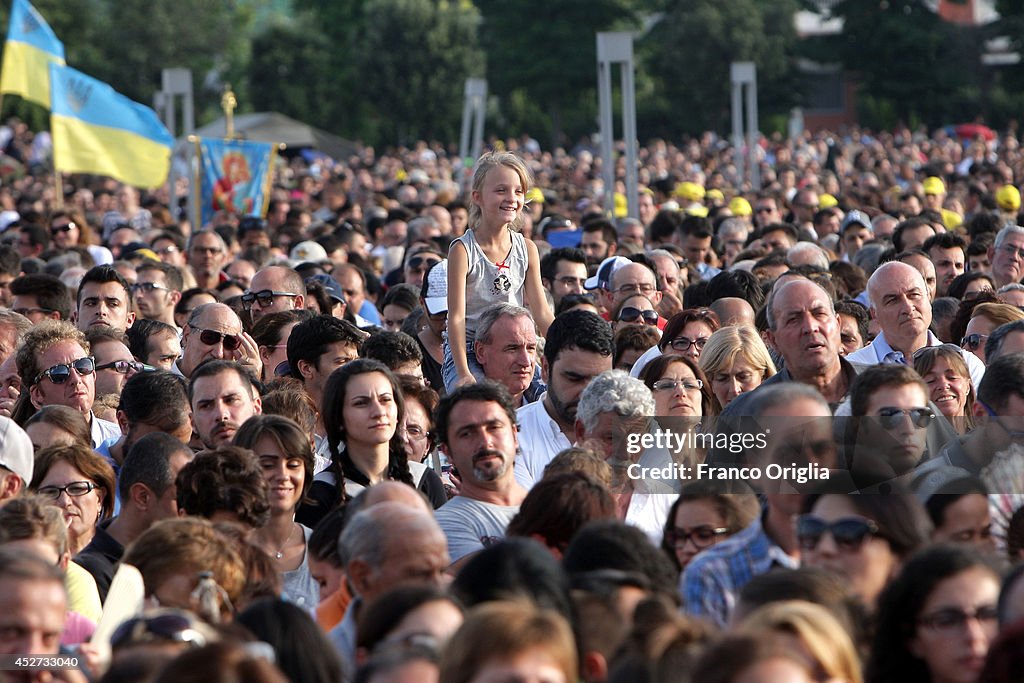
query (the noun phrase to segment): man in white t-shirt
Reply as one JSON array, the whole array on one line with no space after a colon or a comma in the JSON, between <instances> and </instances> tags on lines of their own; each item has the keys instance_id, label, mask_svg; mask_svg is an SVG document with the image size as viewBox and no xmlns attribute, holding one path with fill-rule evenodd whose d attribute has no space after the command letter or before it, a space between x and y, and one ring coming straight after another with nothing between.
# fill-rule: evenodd
<instances>
[{"instance_id":1,"label":"man in white t-shirt","mask_svg":"<svg viewBox=\"0 0 1024 683\"><path fill-rule=\"evenodd\" d=\"M502 539L509 522L516 513L527 492L515 479L513 469L518 443L515 408L511 397L503 385L487 381L460 387L442 399L437 410L436 430L439 436L441 450L450 460L461 483L460 494L436 511L436 518L448 541L448 551L453 564Z\"/></svg>"},{"instance_id":2,"label":"man in white t-shirt","mask_svg":"<svg viewBox=\"0 0 1024 683\"><path fill-rule=\"evenodd\" d=\"M543 376L549 387L539 400L518 409L519 431L521 452L515 463L515 477L527 490L542 477L545 466L561 451L570 447L575 439L576 410L580 395L594 377L612 368L612 354L614 347L610 325L594 313L582 310L573 310L556 317L549 329L542 361Z\"/></svg>"}]
</instances>

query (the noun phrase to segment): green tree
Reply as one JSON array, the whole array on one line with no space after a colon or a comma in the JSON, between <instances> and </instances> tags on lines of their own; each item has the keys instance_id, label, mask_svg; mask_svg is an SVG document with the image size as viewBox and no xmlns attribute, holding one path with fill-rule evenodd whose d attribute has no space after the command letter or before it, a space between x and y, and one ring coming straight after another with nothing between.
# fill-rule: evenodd
<instances>
[{"instance_id":1,"label":"green tree","mask_svg":"<svg viewBox=\"0 0 1024 683\"><path fill-rule=\"evenodd\" d=\"M247 74L253 109L260 111L277 111L317 126L326 127L330 125L328 107L335 98L326 75L330 70L330 41L320 30L312 15L304 14L295 20L276 20L269 23L261 33L254 38Z\"/></svg>"},{"instance_id":2,"label":"green tree","mask_svg":"<svg viewBox=\"0 0 1024 683\"><path fill-rule=\"evenodd\" d=\"M832 10L833 15L843 18L844 26L841 34L824 41L824 52L838 58L848 71L857 75L860 82L860 91L907 123L922 122L937 126L978 107L977 81L980 68L980 36L970 28L952 25L941 19L924 0L840 0ZM891 125L896 121L864 121L870 125Z\"/></svg>"},{"instance_id":3,"label":"green tree","mask_svg":"<svg viewBox=\"0 0 1024 683\"><path fill-rule=\"evenodd\" d=\"M799 89L793 65L797 44L793 18L799 6L797 0L671 0L663 6L663 13L639 45L643 68L652 80L638 116L644 133L671 136L684 132L694 134L707 130L725 131L730 129L730 64L739 60L756 63L761 119L784 112L799 101Z\"/></svg>"},{"instance_id":4,"label":"green tree","mask_svg":"<svg viewBox=\"0 0 1024 683\"><path fill-rule=\"evenodd\" d=\"M367 0L364 10L366 21L358 46L360 81L356 91L360 100L369 108L368 133L373 140L404 144L419 139L432 138L444 140L456 140L460 122L465 78L483 74L483 55L478 46L477 33L479 15L470 2L423 0Z\"/></svg>"},{"instance_id":5,"label":"green tree","mask_svg":"<svg viewBox=\"0 0 1024 683\"><path fill-rule=\"evenodd\" d=\"M596 81L596 32L639 29L635 0L521 0L515 3L504 0L476 0L484 19L481 31L481 44L487 52L487 76L490 93L506 103L522 101L524 97L540 106L547 115L552 143L563 144L563 131L573 136L593 131L597 112ZM508 125L514 130L523 123L507 117ZM516 107L523 114L527 113L524 108ZM506 117L513 113L505 110Z\"/></svg>"}]
</instances>

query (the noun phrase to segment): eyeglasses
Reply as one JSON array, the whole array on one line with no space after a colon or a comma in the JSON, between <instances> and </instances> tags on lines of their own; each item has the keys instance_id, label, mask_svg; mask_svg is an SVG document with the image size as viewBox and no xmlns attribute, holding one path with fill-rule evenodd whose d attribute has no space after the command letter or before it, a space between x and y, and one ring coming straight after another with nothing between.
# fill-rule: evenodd
<instances>
[{"instance_id":1,"label":"eyeglasses","mask_svg":"<svg viewBox=\"0 0 1024 683\"><path fill-rule=\"evenodd\" d=\"M1024 260L1024 248L1017 247L1011 244L1005 244L1000 247L1001 251L1012 258L1018 258Z\"/></svg>"},{"instance_id":2,"label":"eyeglasses","mask_svg":"<svg viewBox=\"0 0 1024 683\"><path fill-rule=\"evenodd\" d=\"M64 492L70 497L81 497L98 488L97 484L87 481L78 481L72 482L63 487L53 486L48 486L42 487L37 490L38 495L57 501Z\"/></svg>"},{"instance_id":3,"label":"eyeglasses","mask_svg":"<svg viewBox=\"0 0 1024 683\"><path fill-rule=\"evenodd\" d=\"M74 222L70 222L63 225L55 226L51 227L51 235L55 236L61 233L67 233L76 228L76 224Z\"/></svg>"},{"instance_id":4,"label":"eyeglasses","mask_svg":"<svg viewBox=\"0 0 1024 683\"><path fill-rule=\"evenodd\" d=\"M695 548L702 549L711 545L720 537L726 535L729 530L723 527L715 528L707 525L703 525L694 528L688 532L685 529L676 527L667 531L665 536L668 544L672 547L677 549L681 549L685 547L686 543L692 541Z\"/></svg>"},{"instance_id":5,"label":"eyeglasses","mask_svg":"<svg viewBox=\"0 0 1024 683\"><path fill-rule=\"evenodd\" d=\"M164 291L171 291L168 287L151 282L144 282L140 283L131 284L131 289L133 293L143 292L148 293L155 290Z\"/></svg>"},{"instance_id":6,"label":"eyeglasses","mask_svg":"<svg viewBox=\"0 0 1024 683\"><path fill-rule=\"evenodd\" d=\"M159 255L168 255L180 252L179 251L178 247L174 245L170 245L154 251Z\"/></svg>"},{"instance_id":7,"label":"eyeglasses","mask_svg":"<svg viewBox=\"0 0 1024 683\"><path fill-rule=\"evenodd\" d=\"M906 409L901 409L893 407L883 407L879 409L878 419L882 427L887 430L893 430L901 426L904 415L908 416L912 424L915 428L920 429L928 427L934 417L934 414L931 409L926 407Z\"/></svg>"},{"instance_id":8,"label":"eyeglasses","mask_svg":"<svg viewBox=\"0 0 1024 683\"><path fill-rule=\"evenodd\" d=\"M439 263L441 259L422 257L416 256L418 257L412 257L408 262L406 267L413 270L425 270L434 264Z\"/></svg>"},{"instance_id":9,"label":"eyeglasses","mask_svg":"<svg viewBox=\"0 0 1024 683\"><path fill-rule=\"evenodd\" d=\"M675 391L680 387L687 391L698 391L703 389L703 383L700 379L686 380L662 379L653 383L652 388L656 391Z\"/></svg>"},{"instance_id":10,"label":"eyeglasses","mask_svg":"<svg viewBox=\"0 0 1024 683\"><path fill-rule=\"evenodd\" d=\"M206 637L195 628L195 624L184 614L171 613L147 617L132 618L118 626L111 637L111 647L116 648L142 643L164 642L185 643L193 647L204 647L207 642Z\"/></svg>"},{"instance_id":11,"label":"eyeglasses","mask_svg":"<svg viewBox=\"0 0 1024 683\"><path fill-rule=\"evenodd\" d=\"M137 361L131 360L118 360L96 366L96 371L112 369L119 374L127 374L132 371L137 372L152 371L156 368Z\"/></svg>"},{"instance_id":12,"label":"eyeglasses","mask_svg":"<svg viewBox=\"0 0 1024 683\"><path fill-rule=\"evenodd\" d=\"M641 284L628 284L620 286L615 292L620 295L635 294L640 293L646 295L653 293L656 289L655 285L648 283Z\"/></svg>"},{"instance_id":13,"label":"eyeglasses","mask_svg":"<svg viewBox=\"0 0 1024 683\"><path fill-rule=\"evenodd\" d=\"M229 351L233 351L237 349L241 346L241 338L236 335L221 333L211 330L199 328L189 325L194 329L200 332L199 338L202 343L208 346L215 346L223 341L224 348Z\"/></svg>"},{"instance_id":14,"label":"eyeglasses","mask_svg":"<svg viewBox=\"0 0 1024 683\"><path fill-rule=\"evenodd\" d=\"M195 245L190 248L191 252L199 254L218 254L223 252L222 248L218 246L203 246Z\"/></svg>"},{"instance_id":15,"label":"eyeglasses","mask_svg":"<svg viewBox=\"0 0 1024 683\"><path fill-rule=\"evenodd\" d=\"M998 621L998 609L996 605L983 605L970 612L954 608L946 608L938 610L932 614L923 616L918 619L918 623L924 627L939 631L951 631L962 628L972 619L982 623L992 623Z\"/></svg>"},{"instance_id":16,"label":"eyeglasses","mask_svg":"<svg viewBox=\"0 0 1024 683\"><path fill-rule=\"evenodd\" d=\"M38 374L34 380L33 384L37 384L45 377L49 378L53 384L63 384L69 379L72 369L82 376L92 374L95 370L95 360L91 357L84 357L65 364L58 364L51 367Z\"/></svg>"},{"instance_id":17,"label":"eyeglasses","mask_svg":"<svg viewBox=\"0 0 1024 683\"><path fill-rule=\"evenodd\" d=\"M702 351L708 340L708 338L698 338L692 340L686 337L679 337L669 343L673 350L686 353L692 346L698 353Z\"/></svg>"},{"instance_id":18,"label":"eyeglasses","mask_svg":"<svg viewBox=\"0 0 1024 683\"><path fill-rule=\"evenodd\" d=\"M966 349L973 352L977 350L989 336L977 333L964 336L960 343L960 348Z\"/></svg>"},{"instance_id":19,"label":"eyeglasses","mask_svg":"<svg viewBox=\"0 0 1024 683\"><path fill-rule=\"evenodd\" d=\"M254 302L258 302L261 307L268 307L272 305L275 297L289 297L293 298L298 296L297 294L288 292L283 292L267 289L255 293L251 292L247 292L241 296L241 300L245 308L250 308Z\"/></svg>"},{"instance_id":20,"label":"eyeglasses","mask_svg":"<svg viewBox=\"0 0 1024 683\"><path fill-rule=\"evenodd\" d=\"M53 312L53 309L40 308L38 307L34 307L32 308L22 308L12 309L14 312L26 317L28 317L34 313L39 313L48 314Z\"/></svg>"},{"instance_id":21,"label":"eyeglasses","mask_svg":"<svg viewBox=\"0 0 1024 683\"><path fill-rule=\"evenodd\" d=\"M643 310L633 307L624 307L619 311L618 321L623 322L634 322L641 318L645 324L652 325L656 325L659 318L658 314L654 309Z\"/></svg>"},{"instance_id":22,"label":"eyeglasses","mask_svg":"<svg viewBox=\"0 0 1024 683\"><path fill-rule=\"evenodd\" d=\"M824 534L828 532L839 549L849 552L857 552L867 539L879 533L879 529L873 521L866 519L855 517L842 518L830 523L815 515L802 515L797 519L796 534L799 545L803 550L812 551L818 546Z\"/></svg>"}]
</instances>

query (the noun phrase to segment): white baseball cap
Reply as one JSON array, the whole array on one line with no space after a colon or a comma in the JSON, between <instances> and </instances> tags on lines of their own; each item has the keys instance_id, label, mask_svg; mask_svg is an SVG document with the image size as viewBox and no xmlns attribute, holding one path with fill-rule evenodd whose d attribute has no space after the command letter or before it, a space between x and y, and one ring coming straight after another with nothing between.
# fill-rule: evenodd
<instances>
[{"instance_id":1,"label":"white baseball cap","mask_svg":"<svg viewBox=\"0 0 1024 683\"><path fill-rule=\"evenodd\" d=\"M443 312L447 312L448 308L447 272L448 260L444 259L431 267L425 279L422 294L428 314L435 315Z\"/></svg>"},{"instance_id":2,"label":"white baseball cap","mask_svg":"<svg viewBox=\"0 0 1024 683\"><path fill-rule=\"evenodd\" d=\"M30 438L24 430L9 418L0 416L0 465L19 476L23 481L26 487L31 483L34 470L34 450Z\"/></svg>"}]
</instances>

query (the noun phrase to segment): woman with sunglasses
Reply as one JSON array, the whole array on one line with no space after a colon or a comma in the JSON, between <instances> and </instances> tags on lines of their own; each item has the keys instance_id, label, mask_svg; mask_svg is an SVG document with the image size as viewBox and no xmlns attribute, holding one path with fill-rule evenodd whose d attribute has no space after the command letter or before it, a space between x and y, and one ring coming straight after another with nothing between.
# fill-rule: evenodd
<instances>
[{"instance_id":1,"label":"woman with sunglasses","mask_svg":"<svg viewBox=\"0 0 1024 683\"><path fill-rule=\"evenodd\" d=\"M654 305L648 297L641 295L634 295L626 298L614 309L612 319L613 334L630 325L644 325L656 330L659 317Z\"/></svg>"},{"instance_id":2,"label":"woman with sunglasses","mask_svg":"<svg viewBox=\"0 0 1024 683\"><path fill-rule=\"evenodd\" d=\"M964 434L972 429L974 425L973 411L975 394L968 368L958 348L950 344L944 344L937 346L928 346L918 350L913 357L914 370L924 379L930 393L930 399L950 422L959 434Z\"/></svg>"},{"instance_id":3,"label":"woman with sunglasses","mask_svg":"<svg viewBox=\"0 0 1024 683\"><path fill-rule=\"evenodd\" d=\"M819 568L835 573L847 583L852 594L859 598L869 609L873 609L883 588L898 571L904 559L928 542L931 526L922 504L910 493L894 493L887 495L829 494L807 496L803 504L804 514L797 518L796 535L801 551L801 561L804 566Z\"/></svg>"},{"instance_id":4,"label":"woman with sunglasses","mask_svg":"<svg viewBox=\"0 0 1024 683\"><path fill-rule=\"evenodd\" d=\"M270 313L261 317L254 325L252 331L252 337L256 343L263 367L261 381L267 382L282 374L287 362L287 341L292 329L299 323L312 317L313 313L308 313L304 310L290 310L280 312ZM280 367L282 372L277 372Z\"/></svg>"},{"instance_id":5,"label":"woman with sunglasses","mask_svg":"<svg viewBox=\"0 0 1024 683\"><path fill-rule=\"evenodd\" d=\"M704 348L713 333L717 331L721 326L716 314L707 308L691 308L683 311L671 317L665 326L659 347L663 354L686 356L696 363L699 359Z\"/></svg>"},{"instance_id":6,"label":"woman with sunglasses","mask_svg":"<svg viewBox=\"0 0 1024 683\"><path fill-rule=\"evenodd\" d=\"M245 422L235 435L233 444L253 451L259 460L259 465L266 481L270 508L270 520L252 533L251 540L266 552L281 573L283 582L282 598L309 611L319 603L319 587L311 575L308 563L307 542L312 530L295 522L296 511L313 481L314 460L310 438L294 421L279 415L256 415Z\"/></svg>"},{"instance_id":7,"label":"woman with sunglasses","mask_svg":"<svg viewBox=\"0 0 1024 683\"><path fill-rule=\"evenodd\" d=\"M694 557L704 550L732 536L749 525L760 513L761 509L754 491L739 481L727 487L701 481L692 481L683 486L681 493L670 509L664 530L661 547L678 571L682 572Z\"/></svg>"},{"instance_id":8,"label":"woman with sunglasses","mask_svg":"<svg viewBox=\"0 0 1024 683\"><path fill-rule=\"evenodd\" d=\"M979 681L989 647L998 630L999 573L986 558L967 546L957 545L935 545L911 557L880 598L874 642L865 677L868 683L975 683Z\"/></svg>"},{"instance_id":9,"label":"woman with sunglasses","mask_svg":"<svg viewBox=\"0 0 1024 683\"><path fill-rule=\"evenodd\" d=\"M439 475L425 465L409 460L399 429L405 418L405 399L397 378L383 363L368 359L358 359L350 362L332 372L325 385L322 412L331 460L329 468L316 476L309 495L320 505L325 513L354 496L363 489L385 480L399 481L421 490L436 509L449 500Z\"/></svg>"},{"instance_id":10,"label":"woman with sunglasses","mask_svg":"<svg viewBox=\"0 0 1024 683\"><path fill-rule=\"evenodd\" d=\"M748 325L722 327L711 335L700 356L699 366L711 383L711 390L720 411L738 395L755 389L765 380L776 374L776 369L767 348L755 328Z\"/></svg>"},{"instance_id":11,"label":"woman with sunglasses","mask_svg":"<svg viewBox=\"0 0 1024 683\"><path fill-rule=\"evenodd\" d=\"M109 463L86 444L74 444L66 446L56 446L42 450L37 453L31 489L61 509L68 527L68 549L72 557L78 554L94 537L98 523L111 517L115 494L115 475Z\"/></svg>"},{"instance_id":12,"label":"woman with sunglasses","mask_svg":"<svg viewBox=\"0 0 1024 683\"><path fill-rule=\"evenodd\" d=\"M1024 319L1024 313L1015 306L1002 303L982 303L973 309L963 337L960 341L961 347L974 353L982 362L986 362L985 343L992 332L1001 325L1018 320Z\"/></svg>"}]
</instances>

